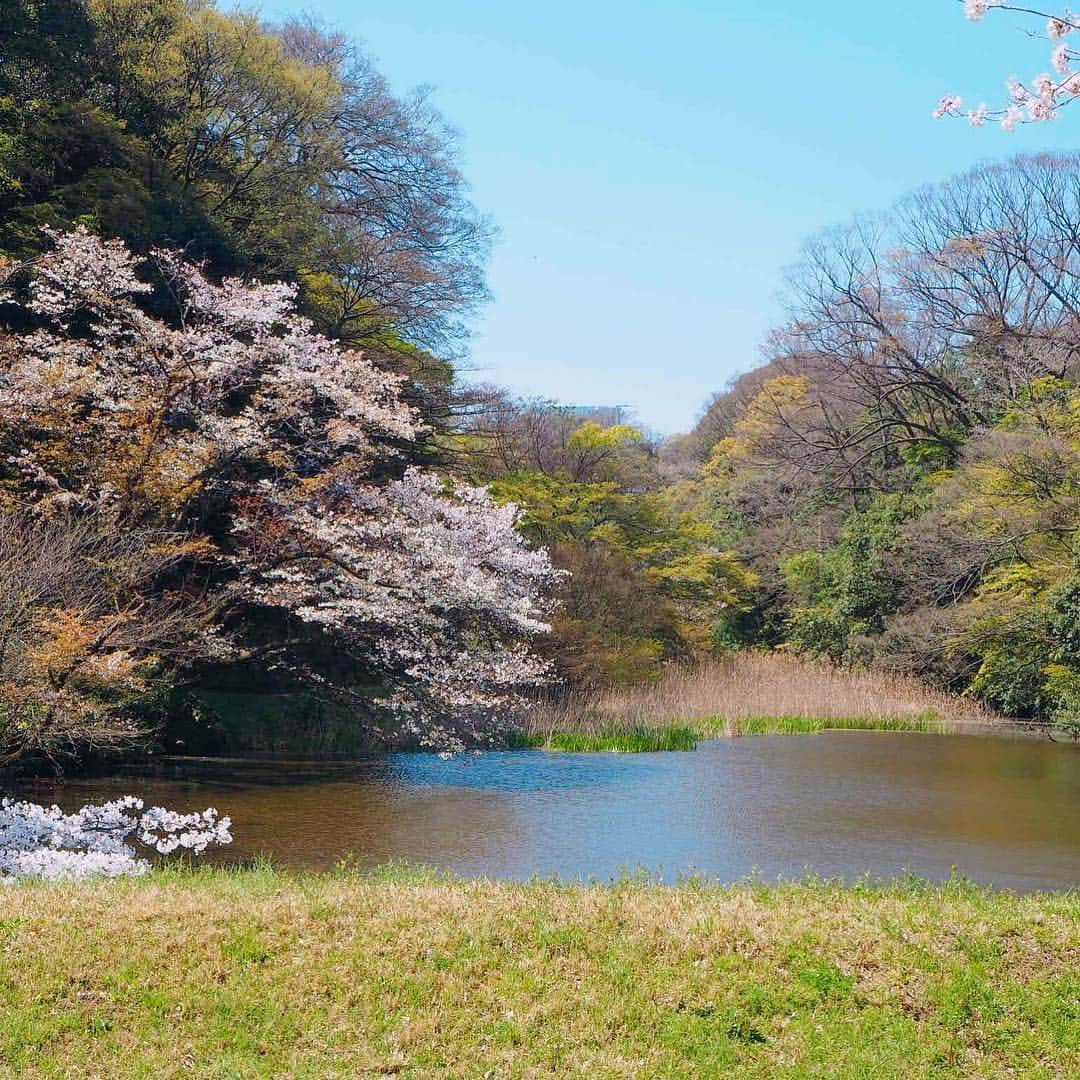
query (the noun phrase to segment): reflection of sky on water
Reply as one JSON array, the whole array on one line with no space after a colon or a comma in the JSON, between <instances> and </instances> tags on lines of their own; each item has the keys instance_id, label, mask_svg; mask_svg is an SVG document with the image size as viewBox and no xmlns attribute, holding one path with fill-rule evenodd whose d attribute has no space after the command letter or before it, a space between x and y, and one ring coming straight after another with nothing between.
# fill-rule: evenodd
<instances>
[{"instance_id":1,"label":"reflection of sky on water","mask_svg":"<svg viewBox=\"0 0 1080 1080\"><path fill-rule=\"evenodd\" d=\"M508 752L490 753L457 755L447 758L426 754L402 754L389 757L389 774L398 781L422 787L443 787L515 792L565 791L580 788L593 788L632 783L654 783L671 774L674 754L579 754Z\"/></svg>"},{"instance_id":2,"label":"reflection of sky on water","mask_svg":"<svg viewBox=\"0 0 1080 1080\"><path fill-rule=\"evenodd\" d=\"M1080 885L1080 749L1047 743L953 736L845 732L806 737L765 737L704 743L695 754L577 755L516 752L441 758L435 755L395 755L344 765L184 765L187 779L97 779L23 789L27 797L71 805L128 791L177 808L215 804L234 818L236 841L227 858L267 854L283 865L327 869L347 855L363 866L395 859L427 864L462 874L522 879L535 875L602 879L642 867L670 878L693 871L730 880L758 871L767 878L816 872L826 876L893 875L909 870L930 877L946 877L954 865L969 877L1021 889Z\"/></svg>"}]
</instances>

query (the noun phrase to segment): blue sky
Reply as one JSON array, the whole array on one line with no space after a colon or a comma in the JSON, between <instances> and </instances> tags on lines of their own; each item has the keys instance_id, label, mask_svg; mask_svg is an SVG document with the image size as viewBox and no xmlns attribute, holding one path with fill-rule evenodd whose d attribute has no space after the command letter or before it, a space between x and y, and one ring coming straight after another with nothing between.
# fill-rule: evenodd
<instances>
[{"instance_id":1,"label":"blue sky","mask_svg":"<svg viewBox=\"0 0 1080 1080\"><path fill-rule=\"evenodd\" d=\"M759 361L761 343L779 316L783 274L812 234L861 212L883 209L913 189L990 160L1036 149L1076 147L1080 114L1006 135L994 126L975 131L962 122L936 123L929 116L941 95L958 91L969 101L1000 102L1008 74L1028 78L1048 69L1049 47L1024 35L1032 25L1013 13L993 13L980 25L965 21L959 0L907 0L897 3L724 0L549 0L544 5L464 0L272 0L260 6L268 17L304 10L360 39L397 91L430 84L436 104L462 135L462 163L475 201L501 229L488 275L495 298L476 325L471 378L570 403L630 405L651 428L667 434L689 429L709 394Z\"/></svg>"}]
</instances>

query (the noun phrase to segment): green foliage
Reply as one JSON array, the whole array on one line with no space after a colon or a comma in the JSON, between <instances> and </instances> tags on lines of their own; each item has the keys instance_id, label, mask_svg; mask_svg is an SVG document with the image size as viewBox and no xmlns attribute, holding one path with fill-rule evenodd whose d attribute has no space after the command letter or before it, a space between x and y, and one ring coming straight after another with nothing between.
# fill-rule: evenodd
<instances>
[{"instance_id":1,"label":"green foliage","mask_svg":"<svg viewBox=\"0 0 1080 1080\"><path fill-rule=\"evenodd\" d=\"M711 528L698 517L681 511L660 491L626 491L613 482L578 482L564 473L552 474L534 470L514 472L492 482L498 499L515 503L523 509L522 529L528 537L551 548L558 564L571 572L554 625L553 653L562 672L578 683L633 683L657 678L665 661L688 655L693 648L723 648L738 644L754 579L733 552L718 548ZM579 446L624 445L630 431L587 425Z\"/></svg>"},{"instance_id":2,"label":"green foliage","mask_svg":"<svg viewBox=\"0 0 1080 1080\"><path fill-rule=\"evenodd\" d=\"M621 452L633 447L643 440L642 432L630 425L619 423L605 426L596 421L589 420L575 428L566 439L563 448L564 468L572 480L581 481L598 478L597 473L605 463L618 458Z\"/></svg>"},{"instance_id":3,"label":"green foliage","mask_svg":"<svg viewBox=\"0 0 1080 1080\"><path fill-rule=\"evenodd\" d=\"M31 107L39 100L77 93L87 76L93 46L94 28L85 4L78 0L6 0L4 7L3 62L0 66L0 97Z\"/></svg>"},{"instance_id":4,"label":"green foliage","mask_svg":"<svg viewBox=\"0 0 1080 1080\"><path fill-rule=\"evenodd\" d=\"M900 457L914 477L923 478L929 477L955 465L959 451L967 440L968 432L956 425L940 430L938 438L932 441L916 441L903 447L900 453Z\"/></svg>"},{"instance_id":5,"label":"green foliage","mask_svg":"<svg viewBox=\"0 0 1080 1080\"><path fill-rule=\"evenodd\" d=\"M1044 691L1053 704L1051 714L1055 727L1075 741L1080 741L1080 672L1073 666L1061 663L1047 665L1042 671L1045 678Z\"/></svg>"},{"instance_id":6,"label":"green foliage","mask_svg":"<svg viewBox=\"0 0 1080 1080\"><path fill-rule=\"evenodd\" d=\"M1021 717L1044 714L1047 702L1044 691L1044 677L1039 654L1033 647L1033 640L1024 634L995 632L988 624L982 623L975 628L988 643L983 647L981 663L968 689L971 694L1007 716Z\"/></svg>"},{"instance_id":7,"label":"green foliage","mask_svg":"<svg viewBox=\"0 0 1080 1080\"><path fill-rule=\"evenodd\" d=\"M1049 655L1049 662L1042 668L1043 682L1041 689L1042 696L1050 703L1049 714L1057 728L1074 740L1080 740L1080 574L1052 591L1047 631L1049 640L1053 643Z\"/></svg>"},{"instance_id":8,"label":"green foliage","mask_svg":"<svg viewBox=\"0 0 1080 1080\"><path fill-rule=\"evenodd\" d=\"M641 440L643 435L640 430L628 424L619 424L604 426L594 421L587 421L573 431L565 444L568 449L584 453L602 451L613 451Z\"/></svg>"},{"instance_id":9,"label":"green foliage","mask_svg":"<svg viewBox=\"0 0 1080 1080\"><path fill-rule=\"evenodd\" d=\"M621 532L617 518L633 511L631 500L619 493L615 485L608 483L577 483L556 475L549 475L539 471L520 471L495 480L489 486L500 502L513 502L523 509L522 530L533 541L545 543L568 541L584 543L593 538L593 531L611 525ZM608 529L608 536L618 534Z\"/></svg>"},{"instance_id":10,"label":"green foliage","mask_svg":"<svg viewBox=\"0 0 1080 1080\"><path fill-rule=\"evenodd\" d=\"M437 431L446 425L453 374L450 361L467 333L465 318L486 297L482 273L490 229L468 201L447 128L423 96L400 101L350 41L302 19L275 25L246 10L219 10L211 0L15 0L4 7L3 62L0 66L0 252L23 256L42 249L42 226L66 228L79 221L142 252L155 245L183 248L193 259L208 260L211 274L303 281L306 307L324 332L362 346L410 381L407 397Z\"/></svg>"},{"instance_id":11,"label":"green foliage","mask_svg":"<svg viewBox=\"0 0 1080 1080\"><path fill-rule=\"evenodd\" d=\"M82 103L45 105L23 116L20 129L0 144L0 172L9 179L5 189L0 187L0 248L14 255L27 255L40 249L43 226L65 229L79 222L105 235L119 237L139 252L166 241L186 248L224 269L235 268L238 254L215 223L173 177L170 167L156 160L143 142L128 131L126 124L93 105Z\"/></svg>"},{"instance_id":12,"label":"green foliage","mask_svg":"<svg viewBox=\"0 0 1080 1080\"><path fill-rule=\"evenodd\" d=\"M796 651L841 660L848 654L853 636L880 633L887 617L897 609L901 586L893 562L899 544L901 525L918 510L916 502L911 497L896 494L879 496L865 511L856 511L847 518L837 544L824 552L807 551L788 557L780 566L793 605L788 625L788 640Z\"/></svg>"},{"instance_id":13,"label":"green foliage","mask_svg":"<svg viewBox=\"0 0 1080 1080\"><path fill-rule=\"evenodd\" d=\"M692 605L713 605L721 609L738 603L741 595L753 585L753 579L731 551L717 550L710 527L699 519L674 510L662 492L636 493L621 491L612 483L577 483L561 477L534 472L514 474L491 484L499 500L515 502L524 509L523 528L528 536L546 545L564 542L601 545L632 560L670 598Z\"/></svg>"},{"instance_id":14,"label":"green foliage","mask_svg":"<svg viewBox=\"0 0 1080 1080\"><path fill-rule=\"evenodd\" d=\"M795 651L847 663L881 663L890 667L939 674L948 687L965 691L1007 715L1052 718L1071 731L1080 710L1075 688L1080 670L1080 562L1074 547L1080 524L1080 391L1067 379L1040 377L1020 387L990 427L971 438L961 454L938 455L942 442L915 442L886 478L904 477L902 490L881 491L842 515L823 497L799 499L784 521L784 547L758 546L760 526L740 508L765 498L761 470L737 441L752 430L755 453L773 429L760 418L760 394L747 405L748 420L735 425L738 438L718 441L702 482L714 505L710 512L742 550L754 552L752 564L767 585L771 579L766 560L773 559L778 587L762 613L748 622L765 628L782 613L781 640ZM797 545L816 531L815 543Z\"/></svg>"},{"instance_id":15,"label":"green foliage","mask_svg":"<svg viewBox=\"0 0 1080 1080\"><path fill-rule=\"evenodd\" d=\"M980 657L968 691L1009 715L1051 717L1068 726L1073 703L1069 671L1080 670L1080 566L1074 540L1080 521L1080 396L1070 382L1043 377L1023 388L987 440L987 450L971 456L966 466L939 487L939 495L960 527L992 556L963 609L967 621L958 643Z\"/></svg>"},{"instance_id":16,"label":"green foliage","mask_svg":"<svg viewBox=\"0 0 1080 1080\"><path fill-rule=\"evenodd\" d=\"M597 687L612 683L629 684L650 681L658 677L666 661L686 656L688 649L676 607L630 557L599 543L563 542L550 547L554 561L571 574L563 586L560 606L552 618L553 631L547 646L560 672L576 684Z\"/></svg>"}]
</instances>

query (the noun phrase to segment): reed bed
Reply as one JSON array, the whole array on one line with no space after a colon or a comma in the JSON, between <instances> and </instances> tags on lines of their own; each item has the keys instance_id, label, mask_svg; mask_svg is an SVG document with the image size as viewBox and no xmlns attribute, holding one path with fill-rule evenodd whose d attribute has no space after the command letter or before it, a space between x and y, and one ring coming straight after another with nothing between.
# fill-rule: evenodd
<instances>
[{"instance_id":1,"label":"reed bed","mask_svg":"<svg viewBox=\"0 0 1080 1080\"><path fill-rule=\"evenodd\" d=\"M725 720L718 734L741 736L780 734L788 735L813 734L826 730L855 730L919 732L926 733L943 731L943 726L939 716L933 712L909 716L883 717L837 717L828 719L802 716L760 717L748 717Z\"/></svg>"},{"instance_id":2,"label":"reed bed","mask_svg":"<svg viewBox=\"0 0 1080 1080\"><path fill-rule=\"evenodd\" d=\"M671 669L660 680L645 686L609 690L591 695L578 694L565 701L537 708L527 720L521 744L552 748L572 735L597 742L634 731L644 743L644 735L672 729L688 729L697 738L767 734L809 734L827 729L945 732L980 728L999 723L1001 719L975 702L936 690L913 678L889 673L852 671L776 652L746 652L694 666Z\"/></svg>"},{"instance_id":3,"label":"reed bed","mask_svg":"<svg viewBox=\"0 0 1080 1080\"><path fill-rule=\"evenodd\" d=\"M630 753L695 750L700 733L687 726L664 726L649 728L614 728L597 731L548 729L516 735L511 739L511 748L531 748L574 753L590 753L605 752Z\"/></svg>"}]
</instances>

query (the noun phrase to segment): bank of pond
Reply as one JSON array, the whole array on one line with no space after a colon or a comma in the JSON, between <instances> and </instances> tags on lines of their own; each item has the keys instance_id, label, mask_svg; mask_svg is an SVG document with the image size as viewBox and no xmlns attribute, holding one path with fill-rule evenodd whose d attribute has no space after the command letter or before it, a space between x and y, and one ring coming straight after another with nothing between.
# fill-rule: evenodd
<instances>
[{"instance_id":1,"label":"bank of pond","mask_svg":"<svg viewBox=\"0 0 1080 1080\"><path fill-rule=\"evenodd\" d=\"M1013 895L954 879L938 886L914 879L845 887L824 880L776 887L622 880L610 886L464 881L403 869L308 875L257 870L168 870L106 884L24 884L5 889L0 924L4 1008L0 1009L0 1071L12 1076L80 1080L102 1077L518 1077L631 1078L710 1076L759 1078L1064 1077L1080 1076L1080 894Z\"/></svg>"},{"instance_id":2,"label":"bank of pond","mask_svg":"<svg viewBox=\"0 0 1080 1080\"><path fill-rule=\"evenodd\" d=\"M693 873L720 880L799 878L808 873L851 880L868 873L885 878L908 872L939 881L957 870L979 882L1023 890L1071 888L1080 882L1080 749L1046 739L989 737L984 734L932 733L930 717L920 730L822 730L807 739L765 734L749 739L699 739L702 730L688 728L696 753L668 753L634 744L635 753L588 753L587 733L578 733L556 752L508 750L445 757L432 753L385 754L341 763L169 758L105 775L24 781L13 787L20 797L69 809L126 793L181 810L214 805L233 818L235 842L208 857L222 865L268 857L276 866L301 871L332 869L344 862L366 869L399 859L467 877L525 880L537 875L603 882L640 867L668 882Z\"/></svg>"}]
</instances>

